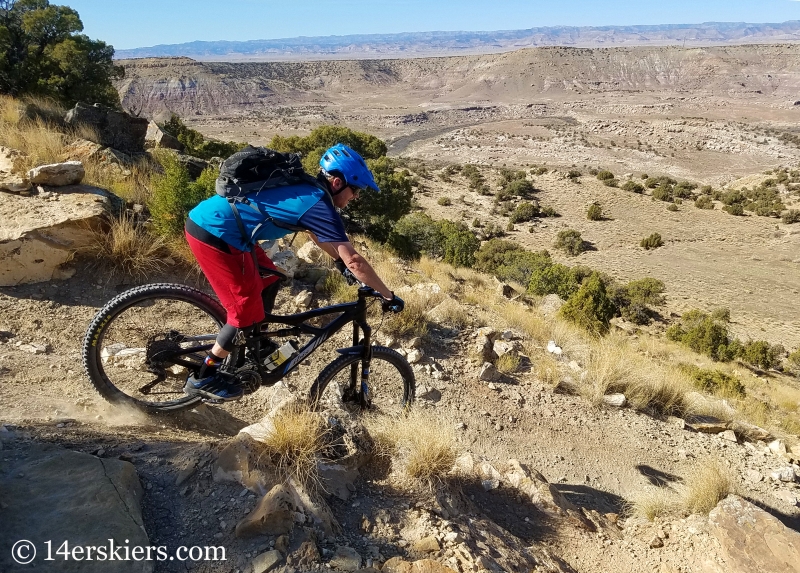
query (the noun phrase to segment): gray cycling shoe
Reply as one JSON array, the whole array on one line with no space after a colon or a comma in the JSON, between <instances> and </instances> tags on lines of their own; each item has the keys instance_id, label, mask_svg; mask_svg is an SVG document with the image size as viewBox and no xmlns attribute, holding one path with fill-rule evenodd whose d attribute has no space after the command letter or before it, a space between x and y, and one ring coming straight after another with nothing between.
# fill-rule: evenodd
<instances>
[{"instance_id":1,"label":"gray cycling shoe","mask_svg":"<svg viewBox=\"0 0 800 573\"><path fill-rule=\"evenodd\" d=\"M211 400L231 401L240 399L244 393L241 387L226 381L219 373L198 379L193 372L188 378L183 390L187 395L194 396L199 396Z\"/></svg>"}]
</instances>

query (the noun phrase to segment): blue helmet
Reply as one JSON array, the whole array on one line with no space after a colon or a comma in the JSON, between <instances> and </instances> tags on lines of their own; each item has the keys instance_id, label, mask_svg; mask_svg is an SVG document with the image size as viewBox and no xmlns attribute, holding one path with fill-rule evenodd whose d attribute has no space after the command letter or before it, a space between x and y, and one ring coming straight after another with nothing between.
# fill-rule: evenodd
<instances>
[{"instance_id":1,"label":"blue helmet","mask_svg":"<svg viewBox=\"0 0 800 573\"><path fill-rule=\"evenodd\" d=\"M367 166L363 158L356 152L348 146L341 144L336 144L327 150L322 156L320 160L320 165L324 172L340 176L345 180L346 184L358 188L370 188L380 193L380 191L371 172Z\"/></svg>"}]
</instances>

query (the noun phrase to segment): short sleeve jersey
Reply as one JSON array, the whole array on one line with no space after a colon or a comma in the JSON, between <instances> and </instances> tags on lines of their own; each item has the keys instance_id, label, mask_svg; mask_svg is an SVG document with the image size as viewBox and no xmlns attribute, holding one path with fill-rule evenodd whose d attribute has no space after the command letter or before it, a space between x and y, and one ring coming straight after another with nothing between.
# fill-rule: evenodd
<instances>
[{"instance_id":1,"label":"short sleeve jersey","mask_svg":"<svg viewBox=\"0 0 800 573\"><path fill-rule=\"evenodd\" d=\"M279 222L301 227L315 234L320 242L345 242L349 241L341 218L334 206L329 195L320 188L305 183L291 186L269 189L250 194L247 197L253 206L242 203L236 205L248 237L252 236L253 230L260 224L264 223L254 238L258 240L276 239L293 232L265 221L265 215ZM244 240L232 209L226 198L216 195L203 201L190 211L189 218L200 227L237 249L245 251L250 249Z\"/></svg>"}]
</instances>

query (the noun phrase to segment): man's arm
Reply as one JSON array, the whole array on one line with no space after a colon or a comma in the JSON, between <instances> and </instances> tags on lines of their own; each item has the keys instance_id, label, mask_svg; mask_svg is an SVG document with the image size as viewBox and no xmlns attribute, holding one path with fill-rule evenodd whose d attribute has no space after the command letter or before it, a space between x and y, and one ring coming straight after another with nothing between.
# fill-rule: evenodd
<instances>
[{"instance_id":1,"label":"man's arm","mask_svg":"<svg viewBox=\"0 0 800 573\"><path fill-rule=\"evenodd\" d=\"M357 279L371 287L377 291L387 300L392 299L393 294L379 277L367 260L356 251L351 242L332 242L330 243L318 243L321 248L330 254L329 250L325 247L330 247L334 252L334 258L341 258L347 267Z\"/></svg>"}]
</instances>

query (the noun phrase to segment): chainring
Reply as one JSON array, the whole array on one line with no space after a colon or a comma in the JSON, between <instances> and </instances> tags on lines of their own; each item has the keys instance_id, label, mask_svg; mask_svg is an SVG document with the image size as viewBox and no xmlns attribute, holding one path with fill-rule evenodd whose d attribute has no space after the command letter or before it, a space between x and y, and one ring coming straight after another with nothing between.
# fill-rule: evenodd
<instances>
[{"instance_id":1,"label":"chainring","mask_svg":"<svg viewBox=\"0 0 800 573\"><path fill-rule=\"evenodd\" d=\"M256 391L262 384L262 378L255 366L247 365L236 371L236 378L238 379L245 394L250 394Z\"/></svg>"}]
</instances>

